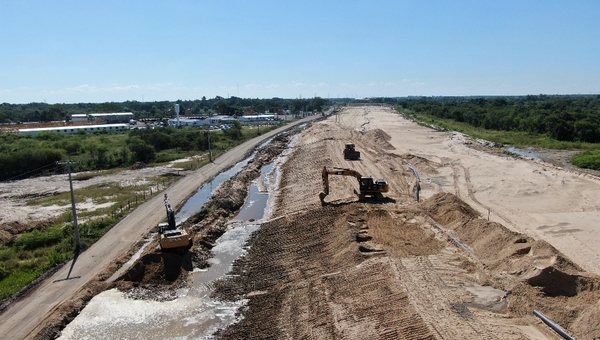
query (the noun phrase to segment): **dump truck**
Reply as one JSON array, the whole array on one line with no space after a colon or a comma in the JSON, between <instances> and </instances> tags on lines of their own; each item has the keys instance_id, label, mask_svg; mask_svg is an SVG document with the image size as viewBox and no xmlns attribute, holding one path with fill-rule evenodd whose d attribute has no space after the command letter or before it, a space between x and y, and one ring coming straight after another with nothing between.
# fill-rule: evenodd
<instances>
[{"instance_id":1,"label":"dump truck","mask_svg":"<svg viewBox=\"0 0 600 340\"><path fill-rule=\"evenodd\" d=\"M319 195L322 204L325 204L324 199L329 193L329 175L351 176L357 179L359 183L359 192L357 192L360 201L364 200L366 196L370 196L378 200L382 199L383 197L382 193L387 193L389 190L389 184L383 179L374 180L372 176L362 176L358 171L346 168L330 167L325 166L322 171L323 191Z\"/></svg>"}]
</instances>

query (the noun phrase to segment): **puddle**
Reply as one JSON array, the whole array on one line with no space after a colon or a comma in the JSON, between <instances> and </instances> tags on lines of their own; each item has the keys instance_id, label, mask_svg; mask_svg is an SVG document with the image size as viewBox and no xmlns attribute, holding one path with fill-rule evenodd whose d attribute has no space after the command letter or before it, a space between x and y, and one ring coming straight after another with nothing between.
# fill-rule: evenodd
<instances>
[{"instance_id":1,"label":"puddle","mask_svg":"<svg viewBox=\"0 0 600 340\"><path fill-rule=\"evenodd\" d=\"M520 149L513 147L511 147L506 150L508 151L515 154L525 157L541 160L541 157L540 157L536 154L533 152Z\"/></svg>"},{"instance_id":2,"label":"puddle","mask_svg":"<svg viewBox=\"0 0 600 340\"><path fill-rule=\"evenodd\" d=\"M268 192L261 192L258 183L253 183L250 188L249 194L246 202L235 219L247 221L260 220L263 218L265 213L269 196ZM268 188L275 184L278 178L275 174L272 182L270 179L270 175L275 167L275 162L261 167L261 176L259 180Z\"/></svg>"},{"instance_id":3,"label":"puddle","mask_svg":"<svg viewBox=\"0 0 600 340\"><path fill-rule=\"evenodd\" d=\"M208 261L212 264L208 269L195 271L189 277L190 287L177 291L178 298L165 302L130 299L116 289L109 290L95 296L74 320L62 331L60 339L211 339L214 332L238 321L237 311L246 304L247 300L231 301L220 301L210 298L215 282L227 276L233 262L247 251L244 246L252 233L260 228L260 223L248 223L237 220L228 223L227 231L217 240L212 250L214 257ZM257 184L252 184L249 198L242 210L260 217L250 217L258 220L270 216L269 204L276 194L279 176L279 164L283 163L289 151L285 150L276 161L262 168L261 181L265 184L266 192L260 193ZM212 182L204 186L185 204L177 215L180 222L188 218L201 208L214 189L246 165L253 156L220 175ZM257 194L263 201L257 202ZM293 138L290 146L298 139Z\"/></svg>"},{"instance_id":4,"label":"puddle","mask_svg":"<svg viewBox=\"0 0 600 340\"><path fill-rule=\"evenodd\" d=\"M490 286L482 286L475 284L470 287L464 287L464 289L473 295L473 301L465 305L469 306L489 310L494 312L498 312L503 310L507 307L508 303L506 297L507 293L502 290L496 289Z\"/></svg>"},{"instance_id":5,"label":"puddle","mask_svg":"<svg viewBox=\"0 0 600 340\"><path fill-rule=\"evenodd\" d=\"M244 168L255 156L258 150L262 149L274 139L270 138L258 146L253 154L244 160L238 163L233 167L228 170L221 173L208 183L204 184L197 192L186 201L176 214L177 225L185 221L199 211L212 195L213 192L221 185Z\"/></svg>"},{"instance_id":6,"label":"puddle","mask_svg":"<svg viewBox=\"0 0 600 340\"><path fill-rule=\"evenodd\" d=\"M507 151L522 156L527 157L538 160L541 160L547 163L549 163L557 167L562 168L569 171L575 171L575 168L567 163L568 162L563 162L550 156L544 155L543 151L541 155L534 152L516 148L515 147L511 147L507 149Z\"/></svg>"},{"instance_id":7,"label":"puddle","mask_svg":"<svg viewBox=\"0 0 600 340\"><path fill-rule=\"evenodd\" d=\"M231 264L242 255L247 252L243 247L253 232L259 229L260 224L247 224L243 222L234 222L229 224L227 230L217 241L215 246L212 250L215 256L209 260L210 266L205 270L192 273L191 278L192 283L187 295L203 298L207 297L213 289L213 284L216 280L224 278L231 268Z\"/></svg>"},{"instance_id":8,"label":"puddle","mask_svg":"<svg viewBox=\"0 0 600 340\"><path fill-rule=\"evenodd\" d=\"M234 218L237 220L243 220L248 221L255 220L259 220L263 218L268 199L268 194L260 192L258 186L255 184L251 184L249 196L247 201L243 208L241 209L239 214Z\"/></svg>"},{"instance_id":9,"label":"puddle","mask_svg":"<svg viewBox=\"0 0 600 340\"><path fill-rule=\"evenodd\" d=\"M129 299L116 289L104 292L94 297L77 318L63 330L60 339L195 339L210 338L202 333L208 329L211 335L224 320L235 322L235 311L245 303L245 301L227 302L216 302L190 297L183 297L172 301L162 302Z\"/></svg>"},{"instance_id":10,"label":"puddle","mask_svg":"<svg viewBox=\"0 0 600 340\"><path fill-rule=\"evenodd\" d=\"M195 214L200 211L201 207L206 203L216 189L225 182L240 171L247 165L250 160L254 158L255 154L253 155L226 171L218 175L210 182L202 186L194 195L189 198L176 214L176 218L177 224L180 224Z\"/></svg>"}]
</instances>

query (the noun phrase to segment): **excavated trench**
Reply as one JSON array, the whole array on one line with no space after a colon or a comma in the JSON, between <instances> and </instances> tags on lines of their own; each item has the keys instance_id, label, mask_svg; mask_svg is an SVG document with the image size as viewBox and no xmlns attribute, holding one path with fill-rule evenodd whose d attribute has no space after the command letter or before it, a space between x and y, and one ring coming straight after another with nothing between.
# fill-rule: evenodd
<instances>
[{"instance_id":1,"label":"excavated trench","mask_svg":"<svg viewBox=\"0 0 600 340\"><path fill-rule=\"evenodd\" d=\"M136 261L117 278L112 286L116 287L93 298L81 314L61 332L64 339L86 337L100 338L129 337L135 334L160 338L178 336L195 338L209 336L217 330L236 320L236 312L245 300L231 301L220 301L210 298L214 283L229 272L231 262L245 252L244 242L261 225L257 222L265 213L267 193L275 190L277 178L274 161L287 148L295 132L291 132L279 135L258 150L254 156L247 160L241 170L219 186L197 214L188 217L182 224L194 236L194 246L184 256L173 252L158 252L155 240L149 243ZM184 219L189 212L189 206L177 216Z\"/></svg>"}]
</instances>

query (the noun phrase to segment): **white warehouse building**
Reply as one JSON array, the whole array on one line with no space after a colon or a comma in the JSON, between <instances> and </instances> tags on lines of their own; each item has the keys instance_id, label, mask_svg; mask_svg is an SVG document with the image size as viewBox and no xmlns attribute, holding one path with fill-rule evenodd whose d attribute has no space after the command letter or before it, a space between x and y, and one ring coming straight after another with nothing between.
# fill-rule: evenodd
<instances>
[{"instance_id":1,"label":"white warehouse building","mask_svg":"<svg viewBox=\"0 0 600 340\"><path fill-rule=\"evenodd\" d=\"M86 133L90 132L103 131L111 132L128 130L128 124L102 124L100 125L92 125L70 126L57 127L39 128L34 128L18 129L18 133L22 135L36 135L42 132L46 131L67 134L74 134L82 131Z\"/></svg>"},{"instance_id":2,"label":"white warehouse building","mask_svg":"<svg viewBox=\"0 0 600 340\"><path fill-rule=\"evenodd\" d=\"M255 122L261 122L272 121L276 120L276 116L274 115L266 115L262 114L264 115L253 115L241 116L239 117L239 121L244 123Z\"/></svg>"},{"instance_id":3,"label":"white warehouse building","mask_svg":"<svg viewBox=\"0 0 600 340\"><path fill-rule=\"evenodd\" d=\"M219 124L232 124L235 118L225 115L219 115L217 116L207 117L203 119L195 118L185 118L173 119L169 119L169 126L176 127L179 120L179 126L196 126L194 127L203 126L207 126Z\"/></svg>"},{"instance_id":4,"label":"white warehouse building","mask_svg":"<svg viewBox=\"0 0 600 340\"><path fill-rule=\"evenodd\" d=\"M101 119L107 123L128 123L134 117L133 113L129 112L122 113L100 113L78 114L74 114L70 116L73 121L85 121L87 120L92 121L97 119Z\"/></svg>"}]
</instances>

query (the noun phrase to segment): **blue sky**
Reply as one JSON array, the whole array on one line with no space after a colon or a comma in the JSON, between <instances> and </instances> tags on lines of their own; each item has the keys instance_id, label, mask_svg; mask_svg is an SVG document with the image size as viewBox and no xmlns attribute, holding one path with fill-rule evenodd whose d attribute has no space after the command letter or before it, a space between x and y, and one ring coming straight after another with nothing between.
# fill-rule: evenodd
<instances>
[{"instance_id":1,"label":"blue sky","mask_svg":"<svg viewBox=\"0 0 600 340\"><path fill-rule=\"evenodd\" d=\"M600 94L600 1L511 0L493 1L478 0L428 1L312 1L205 1L201 0L145 1L54 1L2 0L0 4L0 102L17 103L41 102L58 103L182 100L235 96L249 98L373 97L377 96L448 95Z\"/></svg>"}]
</instances>

